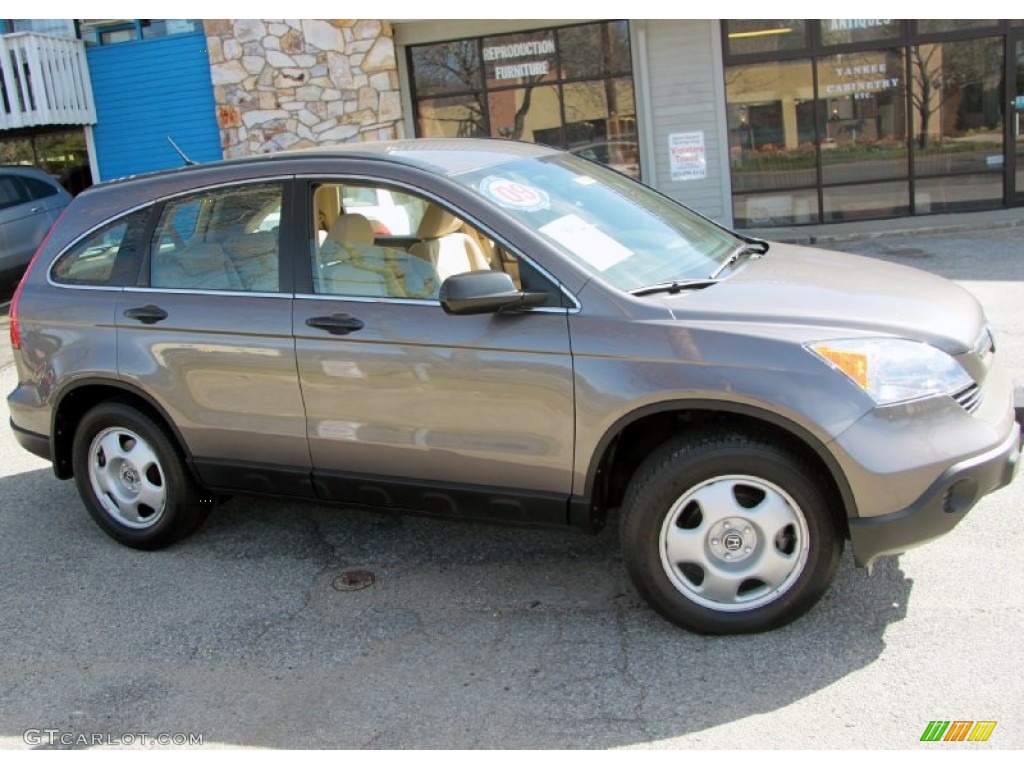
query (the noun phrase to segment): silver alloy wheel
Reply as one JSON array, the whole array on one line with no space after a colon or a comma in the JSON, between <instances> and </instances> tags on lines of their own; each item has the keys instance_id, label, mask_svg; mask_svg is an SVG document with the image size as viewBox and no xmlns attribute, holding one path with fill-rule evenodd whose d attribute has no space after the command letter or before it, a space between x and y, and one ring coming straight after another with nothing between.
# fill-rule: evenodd
<instances>
[{"instance_id":1,"label":"silver alloy wheel","mask_svg":"<svg viewBox=\"0 0 1024 768\"><path fill-rule=\"evenodd\" d=\"M753 610L775 600L789 589L802 573L807 561L810 539L805 515L792 497L776 485L761 478L742 475L731 475L712 478L690 489L673 504L664 520L659 541L662 566L673 585L688 599L702 606L719 611L734 612Z\"/></svg>"},{"instance_id":2,"label":"silver alloy wheel","mask_svg":"<svg viewBox=\"0 0 1024 768\"><path fill-rule=\"evenodd\" d=\"M156 524L164 514L167 497L165 475L158 457L152 447L133 431L120 427L110 427L99 432L91 442L88 457L89 478L93 492L105 511L119 524L136 529L147 529Z\"/></svg>"}]
</instances>

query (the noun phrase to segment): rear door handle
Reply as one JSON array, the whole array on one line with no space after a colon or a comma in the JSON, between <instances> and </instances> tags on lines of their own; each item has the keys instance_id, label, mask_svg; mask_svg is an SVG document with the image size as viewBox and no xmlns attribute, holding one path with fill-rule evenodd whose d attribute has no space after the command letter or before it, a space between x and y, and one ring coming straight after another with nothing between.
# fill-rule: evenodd
<instances>
[{"instance_id":1,"label":"rear door handle","mask_svg":"<svg viewBox=\"0 0 1024 768\"><path fill-rule=\"evenodd\" d=\"M132 308L125 310L123 314L128 318L137 320L145 324L154 324L168 317L168 313L160 307L153 305L144 305L146 306Z\"/></svg>"},{"instance_id":2,"label":"rear door handle","mask_svg":"<svg viewBox=\"0 0 1024 768\"><path fill-rule=\"evenodd\" d=\"M364 328L364 322L345 313L336 313L332 315L308 318L306 321L307 326L320 329L325 330L334 335L345 335Z\"/></svg>"}]
</instances>

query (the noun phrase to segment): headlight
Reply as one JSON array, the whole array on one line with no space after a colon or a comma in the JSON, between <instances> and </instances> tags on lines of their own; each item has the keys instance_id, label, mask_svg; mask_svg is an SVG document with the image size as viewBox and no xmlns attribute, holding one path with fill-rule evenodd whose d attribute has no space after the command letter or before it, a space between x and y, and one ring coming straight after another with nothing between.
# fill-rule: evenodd
<instances>
[{"instance_id":1,"label":"headlight","mask_svg":"<svg viewBox=\"0 0 1024 768\"><path fill-rule=\"evenodd\" d=\"M946 353L926 343L901 339L862 338L806 343L805 348L845 375L867 393L879 406L916 399L938 394L953 394L971 385L974 381L958 362Z\"/></svg>"}]
</instances>

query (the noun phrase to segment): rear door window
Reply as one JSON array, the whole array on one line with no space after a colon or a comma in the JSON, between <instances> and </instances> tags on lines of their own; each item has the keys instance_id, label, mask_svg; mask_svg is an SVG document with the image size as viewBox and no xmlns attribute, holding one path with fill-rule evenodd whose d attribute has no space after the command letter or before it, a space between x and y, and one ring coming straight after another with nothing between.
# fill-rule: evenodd
<instances>
[{"instance_id":1,"label":"rear door window","mask_svg":"<svg viewBox=\"0 0 1024 768\"><path fill-rule=\"evenodd\" d=\"M276 292L280 290L279 267L279 223L283 198L283 183L257 183L215 189L170 201L165 205L154 234L150 270L150 285L155 288L215 290L249 292Z\"/></svg>"}]
</instances>

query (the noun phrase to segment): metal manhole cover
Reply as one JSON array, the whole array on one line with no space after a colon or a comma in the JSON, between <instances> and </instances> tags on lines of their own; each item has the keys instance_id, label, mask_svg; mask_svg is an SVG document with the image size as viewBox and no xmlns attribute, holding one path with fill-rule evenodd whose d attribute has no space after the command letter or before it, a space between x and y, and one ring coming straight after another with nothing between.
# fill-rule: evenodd
<instances>
[{"instance_id":1,"label":"metal manhole cover","mask_svg":"<svg viewBox=\"0 0 1024 768\"><path fill-rule=\"evenodd\" d=\"M376 579L372 572L364 570L350 570L342 573L334 579L333 584L334 589L341 591L355 591L363 589L372 585Z\"/></svg>"}]
</instances>

